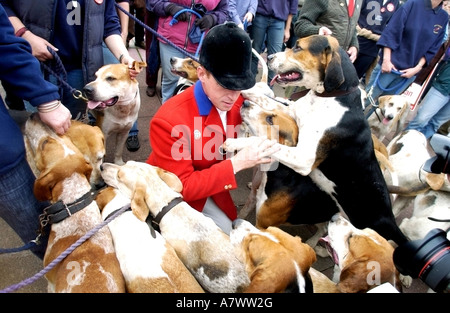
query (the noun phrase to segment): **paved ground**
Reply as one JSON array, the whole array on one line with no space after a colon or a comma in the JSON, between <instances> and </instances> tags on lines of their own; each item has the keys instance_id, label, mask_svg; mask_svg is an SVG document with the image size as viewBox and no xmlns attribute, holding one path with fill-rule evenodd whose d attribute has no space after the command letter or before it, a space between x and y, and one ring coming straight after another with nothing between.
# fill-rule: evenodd
<instances>
[{"instance_id":1,"label":"paved ground","mask_svg":"<svg viewBox=\"0 0 450 313\"><path fill-rule=\"evenodd\" d=\"M0 290L14 285L23 282L22 287L15 292L19 293L45 293L47 286L46 280L39 273L43 268L42 261L31 253L27 251L17 253L0 255ZM146 96L145 74L141 73L138 78L140 83L141 105L138 122L139 132L139 139L142 147L136 152L124 151L124 161L132 160L145 162L151 150L149 142L149 122L154 114L161 104L161 100L159 96L150 97ZM243 206L247 198L249 191L247 184L251 179L251 171L249 170L237 174L239 188L231 192L238 208ZM0 218L0 248L10 248L24 245L18 237L4 221ZM330 258L319 258L313 266L327 275L331 278L332 272L333 264ZM305 241L311 234L309 227L292 227L286 230L292 233L297 234ZM411 293L425 292L428 288L420 281L416 280L411 288L404 291ZM140 57L145 58L145 51L141 49L137 50L130 44L130 52L136 60L140 60ZM277 96L284 96L284 90L276 86L274 90ZM23 122L23 117L19 114L17 118ZM249 220L254 221L254 215L249 217ZM105 161L109 162L112 160L107 158ZM111 151L110 146L106 150ZM33 283L27 284L30 280ZM159 85L157 94L159 95Z\"/></svg>"}]
</instances>

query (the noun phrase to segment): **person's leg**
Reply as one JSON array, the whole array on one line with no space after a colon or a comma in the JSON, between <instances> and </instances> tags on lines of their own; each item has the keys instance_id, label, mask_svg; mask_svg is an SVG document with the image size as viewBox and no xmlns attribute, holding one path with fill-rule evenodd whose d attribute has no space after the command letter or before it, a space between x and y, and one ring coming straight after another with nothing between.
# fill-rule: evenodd
<instances>
[{"instance_id":1,"label":"person's leg","mask_svg":"<svg viewBox=\"0 0 450 313\"><path fill-rule=\"evenodd\" d=\"M432 118L429 123L429 129L425 134L426 138L431 138L439 129L440 127L449 121L450 121L450 98L449 100L445 106L440 109Z\"/></svg>"},{"instance_id":2,"label":"person's leg","mask_svg":"<svg viewBox=\"0 0 450 313\"><path fill-rule=\"evenodd\" d=\"M232 222L228 217L217 205L212 199L213 198L208 197L202 212L204 215L212 219L216 224L218 226L227 234L229 235L232 228Z\"/></svg>"},{"instance_id":3,"label":"person's leg","mask_svg":"<svg viewBox=\"0 0 450 313\"><path fill-rule=\"evenodd\" d=\"M266 33L268 22L268 18L257 13L253 20L252 25L250 32L250 36L252 40L252 46L258 53L262 54L262 48L264 41L266 37ZM258 71L258 58L252 54L252 71L256 77Z\"/></svg>"},{"instance_id":4,"label":"person's leg","mask_svg":"<svg viewBox=\"0 0 450 313\"><path fill-rule=\"evenodd\" d=\"M39 215L43 213L43 209L50 205L48 202L39 202L35 197L33 191L35 177L28 164L25 157L18 165L7 173L0 175L0 216L18 235L26 244L28 241L36 239L40 224ZM40 240L41 243L30 250L39 257L43 259L48 239L48 229L45 234Z\"/></svg>"},{"instance_id":5,"label":"person's leg","mask_svg":"<svg viewBox=\"0 0 450 313\"><path fill-rule=\"evenodd\" d=\"M140 48L145 49L144 34L144 27L139 23L135 22L134 24L135 42L135 46ZM135 11L135 17L139 20L143 22L145 18L144 16L145 14L144 12L145 8L136 8Z\"/></svg>"},{"instance_id":6,"label":"person's leg","mask_svg":"<svg viewBox=\"0 0 450 313\"><path fill-rule=\"evenodd\" d=\"M422 102L419 106L418 111L414 119L410 122L405 130L414 129L423 133L427 136L427 138L431 137L440 125L433 131L435 124L437 124L442 120L440 119L445 119L443 123L448 120L448 114L446 120L445 117L445 113L450 110L448 105L449 99L449 95L445 96L432 86L424 98ZM433 125L429 124L431 120L439 111L440 113L440 117L434 121ZM443 112L440 112L441 108Z\"/></svg>"},{"instance_id":7,"label":"person's leg","mask_svg":"<svg viewBox=\"0 0 450 313\"><path fill-rule=\"evenodd\" d=\"M171 72L170 57L176 57L185 58L186 55L170 45L165 43L159 42L160 53L162 72L162 103L163 103L172 97L179 80L180 76L176 75Z\"/></svg>"},{"instance_id":8,"label":"person's leg","mask_svg":"<svg viewBox=\"0 0 450 313\"><path fill-rule=\"evenodd\" d=\"M267 45L267 55L274 54L283 50L283 46L285 23L284 21L273 18L270 18L270 22L268 26L267 33L267 39L266 37ZM269 70L268 75L269 84L275 75L274 71Z\"/></svg>"},{"instance_id":9,"label":"person's leg","mask_svg":"<svg viewBox=\"0 0 450 313\"><path fill-rule=\"evenodd\" d=\"M156 94L156 85L157 87L159 69L161 65L160 63L159 48L159 42L156 36L150 31L145 29L147 65L146 70L146 81L147 87L146 92L147 96L152 97ZM158 17L152 12L146 10L145 21L146 25L147 25L156 31L158 24Z\"/></svg>"},{"instance_id":10,"label":"person's leg","mask_svg":"<svg viewBox=\"0 0 450 313\"><path fill-rule=\"evenodd\" d=\"M354 63L353 64L356 70L359 79L360 78L361 79L367 71L376 58L376 57L371 56L361 53L359 53Z\"/></svg>"}]
</instances>

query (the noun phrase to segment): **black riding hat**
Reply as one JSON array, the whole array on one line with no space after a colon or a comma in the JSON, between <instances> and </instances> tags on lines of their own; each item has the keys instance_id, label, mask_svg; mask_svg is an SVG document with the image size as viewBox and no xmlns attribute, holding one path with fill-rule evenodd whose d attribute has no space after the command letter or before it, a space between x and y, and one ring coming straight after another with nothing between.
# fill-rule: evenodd
<instances>
[{"instance_id":1,"label":"black riding hat","mask_svg":"<svg viewBox=\"0 0 450 313\"><path fill-rule=\"evenodd\" d=\"M211 73L219 84L223 87L230 90L243 90L251 88L255 85L255 76L251 70L252 50L251 41L248 34L234 23L230 22L213 27L206 35L201 48L199 60L200 64Z\"/></svg>"}]
</instances>

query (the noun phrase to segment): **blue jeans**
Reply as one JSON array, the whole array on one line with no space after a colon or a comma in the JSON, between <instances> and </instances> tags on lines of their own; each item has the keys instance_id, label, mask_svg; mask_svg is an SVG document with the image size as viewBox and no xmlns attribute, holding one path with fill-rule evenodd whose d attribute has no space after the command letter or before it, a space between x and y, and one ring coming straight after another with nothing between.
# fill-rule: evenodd
<instances>
[{"instance_id":1,"label":"blue jeans","mask_svg":"<svg viewBox=\"0 0 450 313\"><path fill-rule=\"evenodd\" d=\"M409 124L406 129L414 129L423 133L427 139L431 138L443 124L450 120L450 95L444 95L433 87L431 87L418 109L417 115L415 117Z\"/></svg>"},{"instance_id":2,"label":"blue jeans","mask_svg":"<svg viewBox=\"0 0 450 313\"><path fill-rule=\"evenodd\" d=\"M277 19L272 17L256 14L256 15L252 22L252 26L250 32L250 37L253 39L252 46L258 53L262 53L263 47L266 46L267 48L267 55L270 55L282 51L283 47L284 33L285 25L285 21ZM258 59L254 56L252 56L252 72L256 75L258 71ZM268 82L270 82L275 75L274 71L269 70L268 77Z\"/></svg>"},{"instance_id":3,"label":"blue jeans","mask_svg":"<svg viewBox=\"0 0 450 313\"><path fill-rule=\"evenodd\" d=\"M27 243L37 237L37 232L40 224L39 219L39 215L43 213L43 209L49 205L49 202L41 202L36 199L33 192L35 177L29 166L28 162L24 158L17 166L7 173L0 175L0 217L16 232L23 242ZM48 230L46 230L46 235L41 238L41 244L31 249L38 257L43 258L47 244L48 238Z\"/></svg>"},{"instance_id":4,"label":"blue jeans","mask_svg":"<svg viewBox=\"0 0 450 313\"><path fill-rule=\"evenodd\" d=\"M365 90L368 94L373 85L373 89L371 93L372 98L375 100L377 106L378 104L378 98L383 95L397 95L403 93L414 80L415 80L416 76L411 77L405 81L404 79L397 74L391 73L381 73L379 76L379 83L382 88L377 84L374 84L380 70L381 72L381 67L379 62L375 67L371 74L369 82L366 86ZM371 104L368 98L365 100L364 107L369 106ZM389 91L385 91L382 89L390 89ZM394 88L398 86L400 88Z\"/></svg>"},{"instance_id":5,"label":"blue jeans","mask_svg":"<svg viewBox=\"0 0 450 313\"><path fill-rule=\"evenodd\" d=\"M185 58L186 55L170 45L166 43L159 42L160 55L162 71L162 82L161 87L162 99L162 103L164 103L173 96L175 90L179 80L180 76L172 73L171 70L170 58L173 57Z\"/></svg>"},{"instance_id":6,"label":"blue jeans","mask_svg":"<svg viewBox=\"0 0 450 313\"><path fill-rule=\"evenodd\" d=\"M119 62L109 49L103 41L102 46L103 50L103 54L104 64L119 64ZM133 125L129 132L129 136L138 135L138 129L137 120L136 120Z\"/></svg>"}]
</instances>

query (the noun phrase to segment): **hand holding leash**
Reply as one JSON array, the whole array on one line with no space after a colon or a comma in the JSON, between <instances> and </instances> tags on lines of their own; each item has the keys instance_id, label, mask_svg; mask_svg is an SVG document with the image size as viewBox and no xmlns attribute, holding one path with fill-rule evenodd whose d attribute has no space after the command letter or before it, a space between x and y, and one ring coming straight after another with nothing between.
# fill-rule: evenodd
<instances>
[{"instance_id":1,"label":"hand holding leash","mask_svg":"<svg viewBox=\"0 0 450 313\"><path fill-rule=\"evenodd\" d=\"M202 32L203 32L211 28L212 27L216 24L213 15L207 14L200 18L195 21L195 25L199 27Z\"/></svg>"},{"instance_id":2,"label":"hand holding leash","mask_svg":"<svg viewBox=\"0 0 450 313\"><path fill-rule=\"evenodd\" d=\"M171 3L165 7L165 13L168 15L172 16L176 16L177 20L180 21L186 21L188 20L188 16L187 12L183 12L177 15L177 13L186 9L181 6L177 5L173 3Z\"/></svg>"}]
</instances>

